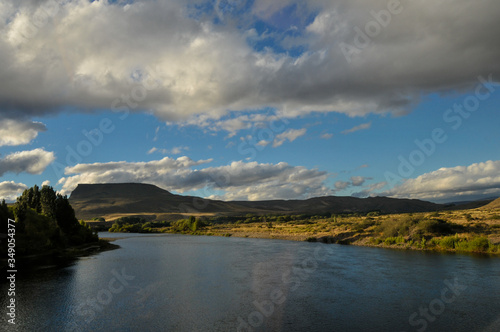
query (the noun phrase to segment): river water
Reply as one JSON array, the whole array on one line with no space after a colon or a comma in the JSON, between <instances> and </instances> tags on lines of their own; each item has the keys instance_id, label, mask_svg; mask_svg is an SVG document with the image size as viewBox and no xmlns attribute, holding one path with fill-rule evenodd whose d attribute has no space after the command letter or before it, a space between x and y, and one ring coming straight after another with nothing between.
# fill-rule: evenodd
<instances>
[{"instance_id":1,"label":"river water","mask_svg":"<svg viewBox=\"0 0 500 332\"><path fill-rule=\"evenodd\" d=\"M119 249L80 259L66 267L39 269L16 280L16 326L7 324L4 312L0 329L25 331L288 331L500 331L500 258L486 256L432 253L274 240L199 236L101 233L100 237L118 237ZM1 305L7 312L7 284L1 283Z\"/></svg>"}]
</instances>

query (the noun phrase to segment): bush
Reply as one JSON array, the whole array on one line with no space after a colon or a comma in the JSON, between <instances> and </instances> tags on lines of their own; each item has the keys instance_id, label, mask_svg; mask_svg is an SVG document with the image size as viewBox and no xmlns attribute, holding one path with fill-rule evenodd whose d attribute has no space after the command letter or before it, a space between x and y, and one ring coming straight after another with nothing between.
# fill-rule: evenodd
<instances>
[{"instance_id":1,"label":"bush","mask_svg":"<svg viewBox=\"0 0 500 332\"><path fill-rule=\"evenodd\" d=\"M196 232L201 229L205 227L206 225L202 220L198 219L193 216L192 216L188 219L183 219L179 220L172 225L175 231L184 232Z\"/></svg>"},{"instance_id":2,"label":"bush","mask_svg":"<svg viewBox=\"0 0 500 332\"><path fill-rule=\"evenodd\" d=\"M472 239L460 238L457 236L449 236L438 240L438 245L443 248L448 249L455 249L459 251L485 252L492 251L496 249L490 242L487 238L483 237L476 237Z\"/></svg>"},{"instance_id":3,"label":"bush","mask_svg":"<svg viewBox=\"0 0 500 332\"><path fill-rule=\"evenodd\" d=\"M448 249L454 249L455 247L455 243L458 242L458 238L454 236L447 236L449 237L445 237L440 240L439 240L438 244L442 247Z\"/></svg>"},{"instance_id":4,"label":"bush","mask_svg":"<svg viewBox=\"0 0 500 332\"><path fill-rule=\"evenodd\" d=\"M407 236L410 234L410 231L420 220L409 215L400 219L391 219L383 222L378 226L376 230L382 233L384 237L388 237Z\"/></svg>"},{"instance_id":5,"label":"bush","mask_svg":"<svg viewBox=\"0 0 500 332\"><path fill-rule=\"evenodd\" d=\"M397 244L401 243L405 243L405 241L404 237L400 236L398 237L389 237L384 240L384 244L389 245Z\"/></svg>"},{"instance_id":6,"label":"bush","mask_svg":"<svg viewBox=\"0 0 500 332\"><path fill-rule=\"evenodd\" d=\"M415 228L416 231L425 234L425 233L435 235L446 235L454 233L453 229L454 227L458 228L458 225L451 224L441 219L428 219L420 222Z\"/></svg>"},{"instance_id":7,"label":"bush","mask_svg":"<svg viewBox=\"0 0 500 332\"><path fill-rule=\"evenodd\" d=\"M369 217L380 216L381 212L380 214L380 211L374 211L367 213L368 218Z\"/></svg>"},{"instance_id":8,"label":"bush","mask_svg":"<svg viewBox=\"0 0 500 332\"><path fill-rule=\"evenodd\" d=\"M363 221L356 223L355 222L352 226L352 230L356 232L359 232L364 230L376 224L376 222L371 220L363 220Z\"/></svg>"},{"instance_id":9,"label":"bush","mask_svg":"<svg viewBox=\"0 0 500 332\"><path fill-rule=\"evenodd\" d=\"M483 237L478 237L469 242L469 249L472 251L487 252L490 246L490 242L487 238Z\"/></svg>"}]
</instances>

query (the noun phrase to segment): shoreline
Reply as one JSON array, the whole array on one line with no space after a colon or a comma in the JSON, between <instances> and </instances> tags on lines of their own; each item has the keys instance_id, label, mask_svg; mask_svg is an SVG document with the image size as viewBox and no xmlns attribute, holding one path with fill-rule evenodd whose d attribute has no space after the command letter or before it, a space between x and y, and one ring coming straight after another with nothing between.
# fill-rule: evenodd
<instances>
[{"instance_id":1,"label":"shoreline","mask_svg":"<svg viewBox=\"0 0 500 332\"><path fill-rule=\"evenodd\" d=\"M499 256L500 252L500 210L490 210L474 209L472 210L398 214L388 214L370 213L366 215L353 214L324 216L308 215L297 215L287 216L277 215L233 217L224 219L224 217L200 218L193 216L173 222L162 221L139 223L116 222L108 231L112 232L151 233L163 233L253 238L331 243L391 249L461 253L476 253Z\"/></svg>"},{"instance_id":2,"label":"shoreline","mask_svg":"<svg viewBox=\"0 0 500 332\"><path fill-rule=\"evenodd\" d=\"M120 246L112 243L115 239L100 238L99 241L85 244L78 246L61 249L53 249L34 254L24 255L20 255L16 257L17 265L21 274L47 268L68 264L76 260L81 257L86 257L98 254L102 252L118 249L121 247ZM2 269L7 269L7 259L2 259L0 262Z\"/></svg>"},{"instance_id":3,"label":"shoreline","mask_svg":"<svg viewBox=\"0 0 500 332\"><path fill-rule=\"evenodd\" d=\"M489 256L500 257L500 252L465 251L453 249L435 248L420 248L407 245L393 245L377 244L368 243L369 239L365 238L354 242L331 242L322 240L326 237L312 238L306 235L292 236L292 237L269 234L269 236L251 236L248 234L239 234L239 232L231 233L231 237L245 238L268 239L302 242L307 242L328 244L349 245L361 247L385 249L399 250L442 253L465 254L485 255ZM210 236L219 236L224 237L224 234L200 234L198 235ZM182 234L185 235L196 235L198 234Z\"/></svg>"},{"instance_id":4,"label":"shoreline","mask_svg":"<svg viewBox=\"0 0 500 332\"><path fill-rule=\"evenodd\" d=\"M331 234L317 237L312 236L309 234L298 234L290 235L268 232L256 232L234 231L230 232L228 228L228 232L213 232L209 231L189 232L184 232L164 231L145 233L135 233L138 234L171 234L191 236L208 236L229 237L277 240L301 242L321 243L326 244L351 245L361 247L385 249L408 251L427 252L457 254L467 254L496 257L500 257L500 252L469 251L465 250L449 249L433 247L417 247L404 244L387 245L382 243L378 244L369 243L371 237L362 237L358 240L351 242L339 240L337 241L331 241ZM109 240L114 240L119 238L113 238Z\"/></svg>"}]
</instances>

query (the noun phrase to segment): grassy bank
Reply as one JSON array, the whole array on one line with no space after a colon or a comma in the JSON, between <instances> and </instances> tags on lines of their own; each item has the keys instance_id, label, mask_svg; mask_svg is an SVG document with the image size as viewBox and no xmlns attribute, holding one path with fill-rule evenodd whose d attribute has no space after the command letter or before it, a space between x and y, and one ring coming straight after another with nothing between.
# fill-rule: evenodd
<instances>
[{"instance_id":1,"label":"grassy bank","mask_svg":"<svg viewBox=\"0 0 500 332\"><path fill-rule=\"evenodd\" d=\"M449 211L426 213L383 215L374 212L364 215L333 215L327 216L295 215L291 216L277 215L217 216L203 219L193 217L172 222L163 221L147 222L135 219L127 219L115 223L110 230L115 232L170 233L279 239L343 244L404 249L446 251L500 254L500 210L487 210L476 209L472 210Z\"/></svg>"}]
</instances>

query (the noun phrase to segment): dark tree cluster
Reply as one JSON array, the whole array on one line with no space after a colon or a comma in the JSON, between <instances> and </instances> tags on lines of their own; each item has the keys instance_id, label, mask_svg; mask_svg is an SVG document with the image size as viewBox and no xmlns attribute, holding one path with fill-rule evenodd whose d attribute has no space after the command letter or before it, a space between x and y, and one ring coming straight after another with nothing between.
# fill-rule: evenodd
<instances>
[{"instance_id":1,"label":"dark tree cluster","mask_svg":"<svg viewBox=\"0 0 500 332\"><path fill-rule=\"evenodd\" d=\"M35 186L24 191L17 200L12 209L6 209L16 221L16 236L18 239L18 248L25 253L31 253L43 250L63 248L97 241L98 237L96 233L92 231L90 227L83 222L78 221L67 197L58 193L50 186L43 186L41 190L36 184ZM0 208L0 213L4 213L3 204Z\"/></svg>"}]
</instances>

